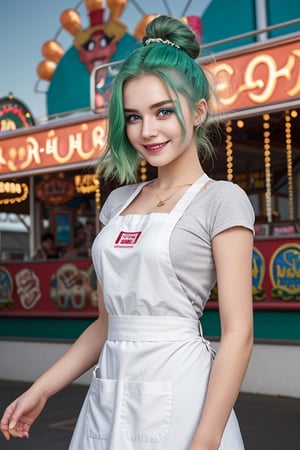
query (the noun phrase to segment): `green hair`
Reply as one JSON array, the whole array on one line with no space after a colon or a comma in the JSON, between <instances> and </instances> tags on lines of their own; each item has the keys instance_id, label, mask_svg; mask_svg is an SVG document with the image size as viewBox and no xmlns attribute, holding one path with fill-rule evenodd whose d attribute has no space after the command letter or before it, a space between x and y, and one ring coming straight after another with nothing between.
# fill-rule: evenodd
<instances>
[{"instance_id":1,"label":"green hair","mask_svg":"<svg viewBox=\"0 0 300 450\"><path fill-rule=\"evenodd\" d=\"M137 169L140 161L140 156L128 140L126 132L123 99L123 90L125 82L145 74L155 75L164 83L169 91L175 93L178 99L178 94L182 94L187 101L191 111L195 110L195 105L201 98L209 102L210 96L210 87L206 75L196 60L200 51L200 46L195 35L191 29L180 20L167 16L159 16L148 24L143 41L144 45L148 39L155 39L159 38L165 41L169 41L176 45L171 45L157 41L151 42L132 51L122 66L114 82L108 113L108 122L109 126L107 140L103 156L98 165L98 170L105 179L115 176L121 184L135 181ZM212 153L211 145L207 136L207 116L204 122L197 128L195 137L198 150L205 157ZM175 111L183 131L183 140L185 135L186 128L179 101L175 101L174 105Z\"/></svg>"}]
</instances>

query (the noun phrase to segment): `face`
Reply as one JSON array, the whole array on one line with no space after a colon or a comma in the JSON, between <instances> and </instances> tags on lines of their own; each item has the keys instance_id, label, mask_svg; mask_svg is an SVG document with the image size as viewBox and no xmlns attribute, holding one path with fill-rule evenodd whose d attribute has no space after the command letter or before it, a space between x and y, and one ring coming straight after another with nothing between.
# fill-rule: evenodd
<instances>
[{"instance_id":1,"label":"face","mask_svg":"<svg viewBox=\"0 0 300 450\"><path fill-rule=\"evenodd\" d=\"M52 239L49 238L43 241L43 246L47 251L51 251L54 247L54 241L53 243Z\"/></svg>"},{"instance_id":2,"label":"face","mask_svg":"<svg viewBox=\"0 0 300 450\"><path fill-rule=\"evenodd\" d=\"M129 140L138 153L150 164L157 167L162 167L167 165L176 161L180 162L181 158L186 157L197 152L194 136L194 127L200 123L206 113L206 104L205 100L201 101L202 107L198 108L200 110L192 113L185 98L179 93L179 99L186 129L186 134L183 141L183 131L174 109L174 102L177 101L175 94L170 93L160 79L153 75L145 75L132 79L125 83L123 93L124 107L124 111L126 123L126 132Z\"/></svg>"}]
</instances>

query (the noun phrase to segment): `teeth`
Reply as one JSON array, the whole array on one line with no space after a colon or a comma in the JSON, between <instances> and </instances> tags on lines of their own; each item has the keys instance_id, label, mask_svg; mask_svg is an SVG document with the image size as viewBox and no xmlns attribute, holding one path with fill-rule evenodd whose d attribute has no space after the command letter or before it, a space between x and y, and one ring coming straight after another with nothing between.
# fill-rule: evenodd
<instances>
[{"instance_id":1,"label":"teeth","mask_svg":"<svg viewBox=\"0 0 300 450\"><path fill-rule=\"evenodd\" d=\"M161 148L163 144L157 144L159 145L155 145L149 146L148 144L147 148L151 149L155 149L153 150Z\"/></svg>"}]
</instances>

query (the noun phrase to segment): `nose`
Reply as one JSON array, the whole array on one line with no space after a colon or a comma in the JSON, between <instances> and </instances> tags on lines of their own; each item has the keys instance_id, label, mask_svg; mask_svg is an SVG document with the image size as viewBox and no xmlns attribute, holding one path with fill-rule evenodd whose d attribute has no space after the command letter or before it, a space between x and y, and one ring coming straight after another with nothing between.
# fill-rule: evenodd
<instances>
[{"instance_id":1,"label":"nose","mask_svg":"<svg viewBox=\"0 0 300 450\"><path fill-rule=\"evenodd\" d=\"M142 123L142 134L143 138L148 139L154 136L157 136L158 132L157 125L157 121L153 118L145 118L144 116Z\"/></svg>"}]
</instances>

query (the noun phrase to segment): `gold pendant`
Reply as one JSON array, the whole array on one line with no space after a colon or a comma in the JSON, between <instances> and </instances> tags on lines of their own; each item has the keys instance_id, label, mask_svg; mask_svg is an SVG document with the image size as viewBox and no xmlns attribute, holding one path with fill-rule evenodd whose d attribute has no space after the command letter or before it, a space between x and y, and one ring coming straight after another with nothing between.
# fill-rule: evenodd
<instances>
[{"instance_id":1,"label":"gold pendant","mask_svg":"<svg viewBox=\"0 0 300 450\"><path fill-rule=\"evenodd\" d=\"M157 207L161 207L165 205L165 201L161 200L157 203Z\"/></svg>"}]
</instances>

